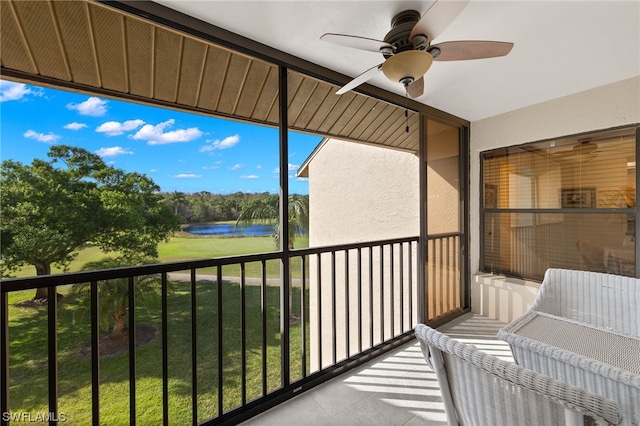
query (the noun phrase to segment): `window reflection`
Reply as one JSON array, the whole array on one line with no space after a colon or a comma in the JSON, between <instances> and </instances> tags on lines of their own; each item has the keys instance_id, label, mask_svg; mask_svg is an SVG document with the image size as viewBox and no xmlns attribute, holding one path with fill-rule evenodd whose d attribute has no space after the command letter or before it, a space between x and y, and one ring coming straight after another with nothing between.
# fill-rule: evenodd
<instances>
[{"instance_id":1,"label":"window reflection","mask_svg":"<svg viewBox=\"0 0 640 426\"><path fill-rule=\"evenodd\" d=\"M635 128L544 142L496 150L483 154L483 270L540 279L548 267L556 267L606 272L635 276L635 207L636 203Z\"/></svg>"}]
</instances>

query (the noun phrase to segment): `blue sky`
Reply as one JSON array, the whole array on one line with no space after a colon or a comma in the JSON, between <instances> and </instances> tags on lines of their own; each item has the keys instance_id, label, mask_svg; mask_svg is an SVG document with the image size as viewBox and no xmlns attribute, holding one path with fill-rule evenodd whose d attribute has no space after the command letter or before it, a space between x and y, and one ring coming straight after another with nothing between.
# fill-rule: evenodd
<instances>
[{"instance_id":1,"label":"blue sky","mask_svg":"<svg viewBox=\"0 0 640 426\"><path fill-rule=\"evenodd\" d=\"M56 144L79 146L101 156L106 163L128 171L136 171L148 175L165 191L228 193L239 191L248 192L278 192L279 183L278 172L279 162L277 129L113 100L0 80L0 159L10 159L29 164L35 158L45 159L50 146ZM295 176L296 171L320 141L322 137L289 132L289 193L308 194L308 181Z\"/></svg>"}]
</instances>

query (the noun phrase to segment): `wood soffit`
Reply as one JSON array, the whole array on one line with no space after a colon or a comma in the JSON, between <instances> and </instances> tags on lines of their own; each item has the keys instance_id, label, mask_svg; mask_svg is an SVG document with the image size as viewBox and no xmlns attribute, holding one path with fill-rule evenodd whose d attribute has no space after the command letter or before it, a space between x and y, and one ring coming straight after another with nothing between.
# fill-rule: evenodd
<instances>
[{"instance_id":1,"label":"wood soffit","mask_svg":"<svg viewBox=\"0 0 640 426\"><path fill-rule=\"evenodd\" d=\"M2 78L116 98L185 111L272 126L279 125L279 104L278 65L209 42L96 2L84 1L0 1L0 12L2 32L0 42L0 61L2 68ZM288 126L292 130L417 152L419 137L419 114L411 109L405 117L405 108L357 92L335 95L338 86L292 70L288 74Z\"/></svg>"}]
</instances>

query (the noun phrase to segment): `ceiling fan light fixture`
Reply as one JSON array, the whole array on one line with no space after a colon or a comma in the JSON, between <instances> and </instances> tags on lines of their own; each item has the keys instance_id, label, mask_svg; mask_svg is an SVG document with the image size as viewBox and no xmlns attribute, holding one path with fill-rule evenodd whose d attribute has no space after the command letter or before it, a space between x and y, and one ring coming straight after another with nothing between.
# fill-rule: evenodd
<instances>
[{"instance_id":1,"label":"ceiling fan light fixture","mask_svg":"<svg viewBox=\"0 0 640 426\"><path fill-rule=\"evenodd\" d=\"M408 50L396 54L387 59L382 66L382 71L389 80L396 82L400 82L406 85L422 77L428 70L433 62L433 58L431 54L425 51L413 50Z\"/></svg>"}]
</instances>

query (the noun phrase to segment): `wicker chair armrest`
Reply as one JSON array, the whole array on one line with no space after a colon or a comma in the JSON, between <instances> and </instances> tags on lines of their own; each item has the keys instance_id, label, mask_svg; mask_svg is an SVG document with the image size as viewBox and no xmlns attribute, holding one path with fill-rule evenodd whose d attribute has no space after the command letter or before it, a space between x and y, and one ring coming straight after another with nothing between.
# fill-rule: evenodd
<instances>
[{"instance_id":1,"label":"wicker chair armrest","mask_svg":"<svg viewBox=\"0 0 640 426\"><path fill-rule=\"evenodd\" d=\"M622 416L617 404L613 401L564 382L559 381L512 363L501 360L491 355L483 353L472 347L449 337L423 324L417 324L415 333L421 344L422 351L425 356L429 354L428 346L432 345L441 351L451 354L491 374L496 377L510 382L516 385L551 399L561 406L574 411L579 411L594 418L599 422L616 425L622 421ZM526 405L526 400L521 402Z\"/></svg>"},{"instance_id":2,"label":"wicker chair armrest","mask_svg":"<svg viewBox=\"0 0 640 426\"><path fill-rule=\"evenodd\" d=\"M498 338L510 344L514 348L518 348L539 354L546 358L550 358L608 378L640 389L640 375L630 372L600 361L577 354L576 353L552 346L524 337L508 332L503 329L499 331ZM536 369L534 365L527 368Z\"/></svg>"},{"instance_id":3,"label":"wicker chair armrest","mask_svg":"<svg viewBox=\"0 0 640 426\"><path fill-rule=\"evenodd\" d=\"M640 336L640 310L636 308L640 303L640 279L612 274L553 268L549 268L546 272L541 286L531 307L533 311L543 312L587 323L597 327L605 328L635 336Z\"/></svg>"}]
</instances>

